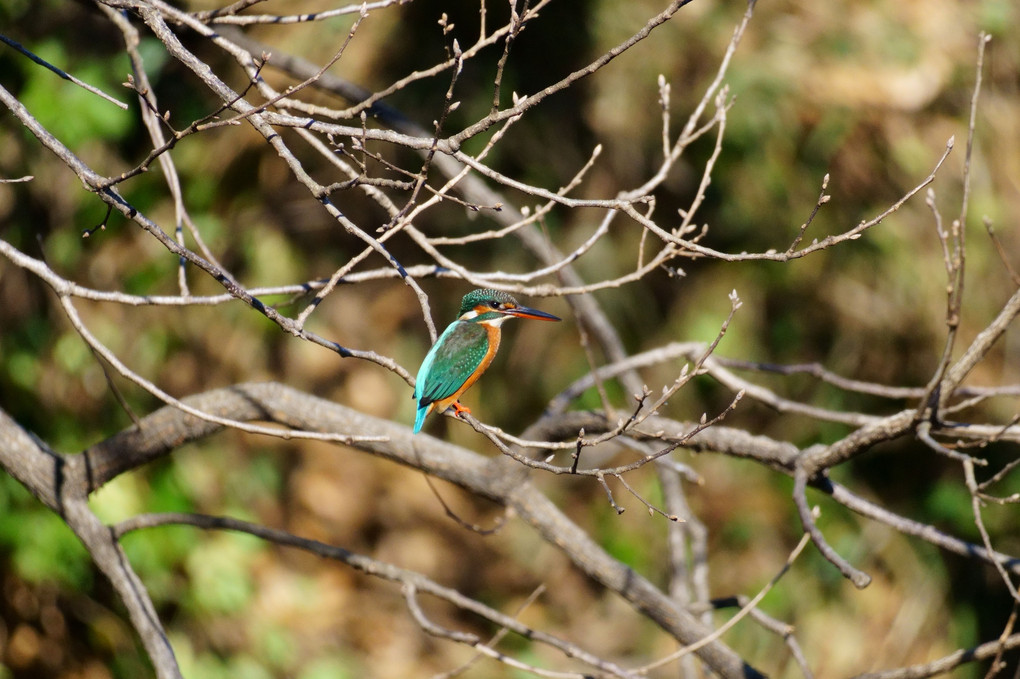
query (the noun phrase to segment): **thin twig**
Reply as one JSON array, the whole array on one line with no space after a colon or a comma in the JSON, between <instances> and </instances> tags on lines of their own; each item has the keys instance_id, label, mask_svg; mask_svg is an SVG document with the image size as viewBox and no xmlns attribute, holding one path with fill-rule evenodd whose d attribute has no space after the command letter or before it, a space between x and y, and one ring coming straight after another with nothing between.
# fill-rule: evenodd
<instances>
[{"instance_id":1,"label":"thin twig","mask_svg":"<svg viewBox=\"0 0 1020 679\"><path fill-rule=\"evenodd\" d=\"M805 534L791 552L780 569L761 590L742 607L735 615L705 638L696 643L684 647L673 653L641 668L646 671L660 667L679 658L689 654L710 643L720 638L741 620L752 612L788 571L809 541L809 536Z\"/></svg>"},{"instance_id":2,"label":"thin twig","mask_svg":"<svg viewBox=\"0 0 1020 679\"><path fill-rule=\"evenodd\" d=\"M112 96L107 94L99 89L80 80L41 58L33 53L18 42L6 36L0 34L0 41L6 44L34 62L46 68L62 78L100 97L124 110L128 110L128 105Z\"/></svg>"}]
</instances>

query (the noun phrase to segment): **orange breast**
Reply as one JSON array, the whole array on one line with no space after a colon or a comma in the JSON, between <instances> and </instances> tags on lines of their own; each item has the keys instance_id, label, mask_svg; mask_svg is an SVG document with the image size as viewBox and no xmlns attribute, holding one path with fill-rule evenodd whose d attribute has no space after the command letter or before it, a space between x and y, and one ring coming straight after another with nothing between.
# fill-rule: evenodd
<instances>
[{"instance_id":1,"label":"orange breast","mask_svg":"<svg viewBox=\"0 0 1020 679\"><path fill-rule=\"evenodd\" d=\"M454 402L458 400L463 393L475 383L486 370L492 362L499 347L501 337L500 328L484 324L488 337L488 343L487 350L478 367L468 378L460 388L450 396L434 403L436 412L442 412Z\"/></svg>"}]
</instances>

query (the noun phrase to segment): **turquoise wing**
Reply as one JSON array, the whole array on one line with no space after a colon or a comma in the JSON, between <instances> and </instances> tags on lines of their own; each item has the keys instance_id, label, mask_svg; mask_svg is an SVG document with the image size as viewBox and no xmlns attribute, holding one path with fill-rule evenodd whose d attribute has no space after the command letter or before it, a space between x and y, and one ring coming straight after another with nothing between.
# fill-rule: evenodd
<instances>
[{"instance_id":1,"label":"turquoise wing","mask_svg":"<svg viewBox=\"0 0 1020 679\"><path fill-rule=\"evenodd\" d=\"M433 346L423 362L416 379L415 397L420 409L451 396L462 386L478 368L484 359L488 349L488 335L486 329L479 324L461 321L456 321L448 327Z\"/></svg>"}]
</instances>

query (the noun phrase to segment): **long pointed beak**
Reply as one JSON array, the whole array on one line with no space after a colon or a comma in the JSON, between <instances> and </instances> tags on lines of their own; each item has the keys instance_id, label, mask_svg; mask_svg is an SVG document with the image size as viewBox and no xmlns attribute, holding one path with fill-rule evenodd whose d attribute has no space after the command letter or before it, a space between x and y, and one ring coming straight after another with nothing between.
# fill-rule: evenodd
<instances>
[{"instance_id":1,"label":"long pointed beak","mask_svg":"<svg viewBox=\"0 0 1020 679\"><path fill-rule=\"evenodd\" d=\"M524 318L547 321L561 321L562 319L554 315L534 309L526 307L518 306L519 307L503 310L502 313L517 317Z\"/></svg>"}]
</instances>

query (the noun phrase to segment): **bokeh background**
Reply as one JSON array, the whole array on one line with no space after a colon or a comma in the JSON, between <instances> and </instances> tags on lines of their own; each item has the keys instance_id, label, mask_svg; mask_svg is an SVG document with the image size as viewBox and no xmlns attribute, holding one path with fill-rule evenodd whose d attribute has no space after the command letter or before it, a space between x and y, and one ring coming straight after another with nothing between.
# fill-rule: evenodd
<instances>
[{"instance_id":1,"label":"bokeh background","mask_svg":"<svg viewBox=\"0 0 1020 679\"><path fill-rule=\"evenodd\" d=\"M988 217L1012 265L1020 269L1020 8L1014 0L831 0L825 3L762 1L725 79L733 96L723 152L697 221L710 225L707 245L731 252L785 249L813 207L827 172L831 199L810 227L808 239L845 230L880 213L930 172L951 136L957 145L932 186L947 222L960 215L963 163L979 31L990 34L973 151L962 344L982 330L1015 288L981 222ZM560 554L512 522L494 539L467 533L448 519L419 474L342 448L222 433L113 483L95 495L94 508L112 522L142 511L198 511L243 517L410 567L509 612L543 583L547 589L522 618L631 664L668 653L671 642L574 571ZM679 278L663 273L596 295L633 353L672 341L712 339L729 308L726 294L736 288L744 304L718 351L725 357L781 363L817 362L844 376L891 385L923 386L940 358L945 334L945 270L931 212L920 195L857 241L787 264L690 261ZM399 591L328 562L241 536L167 527L127 537L125 547L161 612L187 678L426 677L467 660L468 650L425 637L406 613ZM820 498L823 530L836 549L876 579L858 592L810 547L762 606L792 625L817 677L833 677L929 660L1000 635L1011 603L995 572L858 518ZM717 70L744 3L696 0L635 49L524 118L488 160L514 178L552 188L566 184L598 143L604 150L579 195L603 198L642 184L662 155L657 77L671 82L674 128L684 120ZM6 475L0 480L0 679L144 677L151 671L117 601L70 531ZM294 339L241 304L191 308L131 308L81 302L90 329L137 371L178 397L241 381L276 380L381 417L412 421L410 389L395 375ZM277 285L325 277L359 251L253 131L226 127L185 141L174 151L189 209L222 262L247 285ZM0 113L0 176L35 176L34 181L0 185L0 237L87 286L139 293L174 294L177 261L135 226L118 218L86 241L80 233L101 221L106 209L6 111ZM130 425L98 363L37 279L0 259L0 406L59 451L74 453ZM773 576L800 535L788 480L743 461L681 454L706 480L688 498L710 532L712 595L752 594ZM0 80L61 140L100 171L115 175L143 159L149 141L135 111L121 111L2 46ZM519 36L506 67L503 92L536 92L631 35L664 4L647 0L554 2ZM467 403L487 421L518 433L558 391L589 369L572 322L516 327L494 369L472 391ZM960 468L912 443L880 447L834 473L837 479L887 507L970 540L979 540ZM0 31L67 71L128 101L121 38L89 2L6 0L0 4ZM443 59L446 45L436 22L445 11L462 46L477 36L478 4L429 0L370 14L334 73L374 89ZM346 345L391 356L413 373L430 341L411 292L397 281L378 281L339 289L314 313L309 328ZM664 522L636 507L619 517L597 484L558 478L541 481L558 503L611 552L658 583L665 578ZM179 129L215 106L196 80L147 37L142 47L158 97ZM323 63L337 49L351 22L338 19L315 24L255 28L249 32L280 50ZM745 404L727 423L802 445L834 440L847 430ZM827 407L881 414L907 404L840 392L809 377L751 376L787 396ZM496 50L465 68L448 130L473 122L489 110ZM799 676L780 641L745 621L725 638L750 662L776 676ZM617 229L576 266L594 280L631 270L640 233ZM660 215L689 204L712 146L708 138L693 146L659 195ZM386 99L410 118L429 126L449 83L442 77L416 83ZM1013 331L977 369L968 384L1014 384L1020 379L1020 334ZM173 203L157 170L124 185L128 199L159 221L172 225ZM450 249L476 269L520 270L533 264L519 247L493 243ZM694 383L670 403L668 414L685 419L724 408L731 395L706 381ZM453 205L427 212L418 226L431 235L466 233L493 225ZM591 210L556 210L543 224L560 244L581 243L600 216ZM467 285L449 280L422 280L439 326L452 319ZM1016 509L989 505L984 516L1000 551L1020 553ZM498 512L442 485L445 499L471 519L491 523ZM428 430L475 449L488 449L468 428L439 420ZM973 415L1004 424L1017 412L1016 399L998 399ZM359 223L385 218L352 192L340 204ZM146 414L160 404L116 378L133 410ZM411 242L394 239L391 250L405 266L427 261ZM314 12L330 2L267 3L265 11ZM546 651L512 639L507 648L541 665ZM673 382L677 365L646 371L650 386ZM464 676L518 676L502 667L482 662ZM477 621L439 608L437 617L480 632ZM653 473L630 478L651 499L658 497ZM1015 446L989 447L988 457L999 463L1016 456ZM227 57L194 40L199 55L222 67ZM565 317L564 301L528 300ZM489 25L498 25L507 8L489 2ZM217 292L214 282L195 275L194 292ZM972 666L954 676L983 676L985 666ZM220 3L188 2L189 10L213 9ZM577 407L600 406L592 392ZM1009 478L1000 494L1020 490Z\"/></svg>"}]
</instances>

